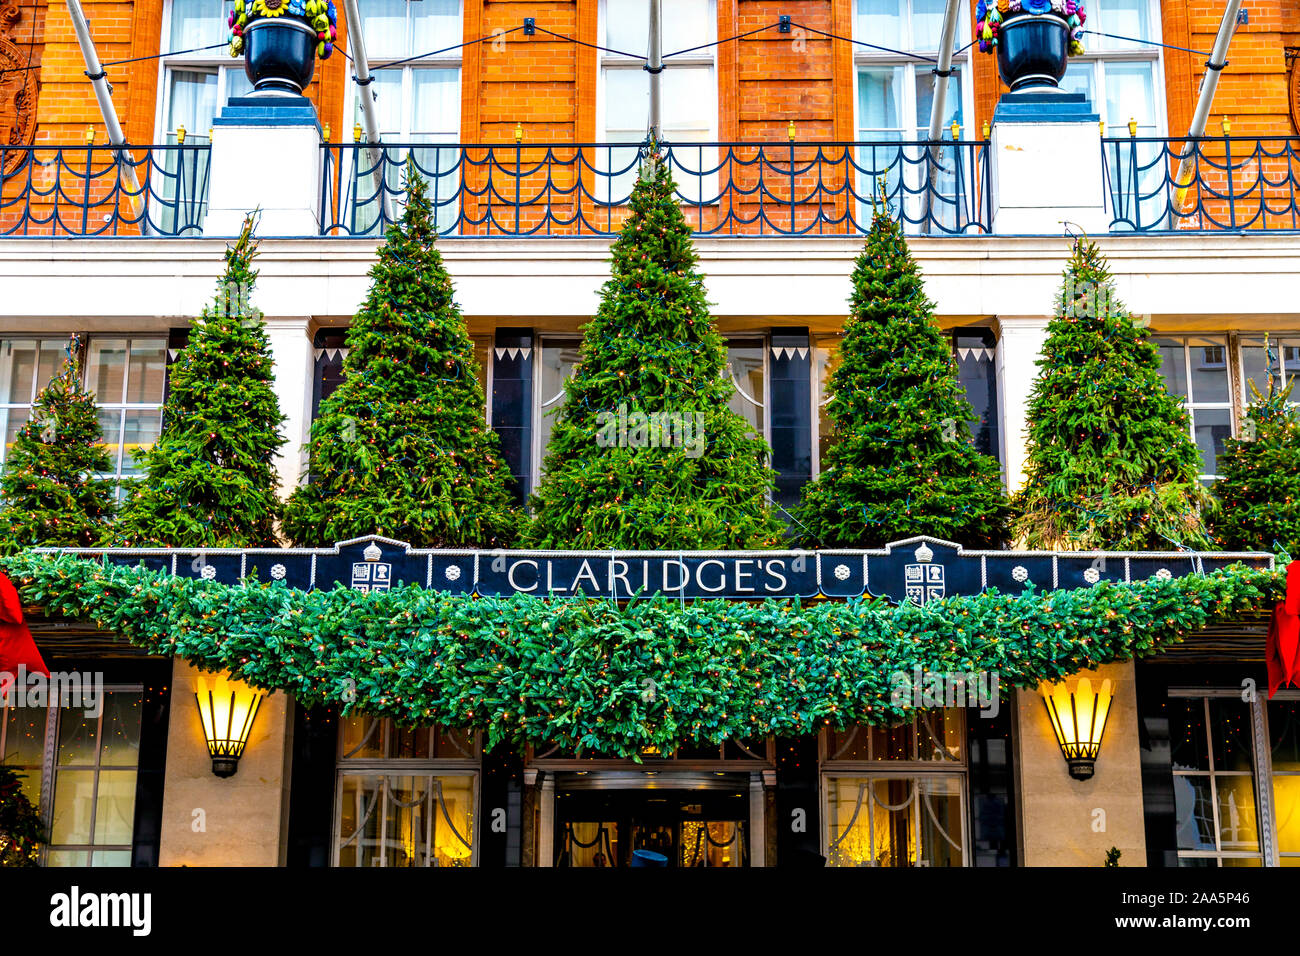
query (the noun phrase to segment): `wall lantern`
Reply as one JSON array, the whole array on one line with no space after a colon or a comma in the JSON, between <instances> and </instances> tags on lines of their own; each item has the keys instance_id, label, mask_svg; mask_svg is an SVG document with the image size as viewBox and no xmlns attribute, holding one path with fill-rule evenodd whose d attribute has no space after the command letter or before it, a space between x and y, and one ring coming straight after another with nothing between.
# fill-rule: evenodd
<instances>
[{"instance_id":1,"label":"wall lantern","mask_svg":"<svg viewBox=\"0 0 1300 956\"><path fill-rule=\"evenodd\" d=\"M198 676L196 683L196 700L212 764L212 773L221 778L233 776L246 746L264 694L245 685L222 676Z\"/></svg>"},{"instance_id":2,"label":"wall lantern","mask_svg":"<svg viewBox=\"0 0 1300 956\"><path fill-rule=\"evenodd\" d=\"M1067 762L1070 776L1083 780L1093 777L1095 764L1113 697L1111 680L1105 678L1094 691L1092 680L1081 677L1072 691L1063 683L1042 686L1042 695L1060 748Z\"/></svg>"}]
</instances>

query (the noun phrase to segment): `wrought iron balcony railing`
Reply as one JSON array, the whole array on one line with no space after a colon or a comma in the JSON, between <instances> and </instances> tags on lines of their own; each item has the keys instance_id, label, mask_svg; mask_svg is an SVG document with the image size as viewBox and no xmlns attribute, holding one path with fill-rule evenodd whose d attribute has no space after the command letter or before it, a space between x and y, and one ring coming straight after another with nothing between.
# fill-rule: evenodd
<instances>
[{"instance_id":1,"label":"wrought iron balcony railing","mask_svg":"<svg viewBox=\"0 0 1300 956\"><path fill-rule=\"evenodd\" d=\"M0 235L81 236L121 235L201 236L206 207L210 146L203 141L179 145L128 147L120 151L109 146L20 147L0 145Z\"/></svg>"},{"instance_id":2,"label":"wrought iron balcony railing","mask_svg":"<svg viewBox=\"0 0 1300 956\"><path fill-rule=\"evenodd\" d=\"M1188 230L1300 230L1300 137L1223 137L1192 139L1136 137L1102 139L1107 194L1112 206L1111 232L1146 232Z\"/></svg>"},{"instance_id":3,"label":"wrought iron balcony railing","mask_svg":"<svg viewBox=\"0 0 1300 956\"><path fill-rule=\"evenodd\" d=\"M909 232L952 235L988 233L990 212L988 142L942 142L933 149L919 141L836 143L688 143L664 144L680 202L696 236L844 236L864 233L870 225L873 199L883 199ZM481 145L424 142L395 145L324 145L323 233L327 235L377 236L400 212L408 161L428 182L440 234L463 236L605 236L617 233L628 212L628 199L641 165L642 148L635 144Z\"/></svg>"}]
</instances>

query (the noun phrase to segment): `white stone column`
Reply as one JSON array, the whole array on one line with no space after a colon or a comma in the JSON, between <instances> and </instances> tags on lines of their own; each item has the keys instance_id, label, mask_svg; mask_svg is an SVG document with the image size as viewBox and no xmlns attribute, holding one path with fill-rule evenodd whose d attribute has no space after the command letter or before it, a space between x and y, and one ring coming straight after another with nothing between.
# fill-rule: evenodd
<instances>
[{"instance_id":1,"label":"white stone column","mask_svg":"<svg viewBox=\"0 0 1300 956\"><path fill-rule=\"evenodd\" d=\"M1048 317L1018 317L998 316L999 333L995 357L998 392L998 402L1001 425L1000 433L1004 479L1009 494L1024 486L1027 452L1027 408L1031 391L1039 371L1036 364L1046 340Z\"/></svg>"},{"instance_id":2,"label":"white stone column","mask_svg":"<svg viewBox=\"0 0 1300 956\"><path fill-rule=\"evenodd\" d=\"M310 317L297 316L268 318L264 319L274 365L274 387L281 412L287 417L281 432L287 439L277 457L276 466L280 484L280 497L285 498L296 488L304 467L303 447L309 433L313 392L314 355L310 327Z\"/></svg>"},{"instance_id":3,"label":"white stone column","mask_svg":"<svg viewBox=\"0 0 1300 956\"><path fill-rule=\"evenodd\" d=\"M990 156L993 217L991 230L996 234L1063 235L1068 223L1074 232L1103 233L1109 230L1110 218L1103 173L1099 119L1084 95L1055 92L1004 94L996 107L991 130Z\"/></svg>"},{"instance_id":4,"label":"white stone column","mask_svg":"<svg viewBox=\"0 0 1300 956\"><path fill-rule=\"evenodd\" d=\"M539 826L537 866L549 868L554 866L555 781L555 775L550 772L544 772L542 777L539 806Z\"/></svg>"},{"instance_id":5,"label":"white stone column","mask_svg":"<svg viewBox=\"0 0 1300 956\"><path fill-rule=\"evenodd\" d=\"M214 121L210 157L207 214L204 225L205 236L236 236L247 213L260 209L258 236L319 236L322 173L321 128L310 100L300 97L234 97Z\"/></svg>"}]
</instances>

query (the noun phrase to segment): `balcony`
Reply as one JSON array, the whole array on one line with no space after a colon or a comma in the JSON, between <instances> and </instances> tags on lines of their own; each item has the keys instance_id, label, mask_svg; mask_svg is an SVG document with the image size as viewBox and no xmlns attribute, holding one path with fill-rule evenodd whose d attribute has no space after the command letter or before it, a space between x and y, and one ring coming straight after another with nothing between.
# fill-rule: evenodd
<instances>
[{"instance_id":1,"label":"balcony","mask_svg":"<svg viewBox=\"0 0 1300 956\"><path fill-rule=\"evenodd\" d=\"M0 236L201 236L206 207L210 147L205 144L114 148L107 146L21 147L0 146Z\"/></svg>"},{"instance_id":2,"label":"balcony","mask_svg":"<svg viewBox=\"0 0 1300 956\"><path fill-rule=\"evenodd\" d=\"M948 140L933 146L917 141L665 144L680 204L696 237L856 237L868 229L874 201L882 200L910 235L987 236L994 230L989 142ZM320 236L377 237L401 212L407 163L428 180L440 234L457 237L603 237L617 234L628 213L627 201L639 170L641 148L632 144L467 144L422 142L386 145L326 144L321 145ZM112 148L108 146L0 147L0 236L58 237L132 236L200 237L207 211L210 144ZM1101 139L1105 196L1111 234L1300 230L1300 137L1209 137L1196 140L1129 136Z\"/></svg>"}]
</instances>

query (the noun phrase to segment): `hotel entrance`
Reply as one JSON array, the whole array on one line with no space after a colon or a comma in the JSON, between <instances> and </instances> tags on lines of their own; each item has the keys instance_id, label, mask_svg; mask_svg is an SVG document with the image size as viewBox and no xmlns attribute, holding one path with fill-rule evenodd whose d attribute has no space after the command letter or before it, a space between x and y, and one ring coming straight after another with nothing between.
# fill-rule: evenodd
<instances>
[{"instance_id":1,"label":"hotel entrance","mask_svg":"<svg viewBox=\"0 0 1300 956\"><path fill-rule=\"evenodd\" d=\"M756 864L750 846L762 823L753 824L750 774L722 773L592 771L555 774L555 785L552 865L559 867L619 868L634 867L744 867Z\"/></svg>"}]
</instances>

